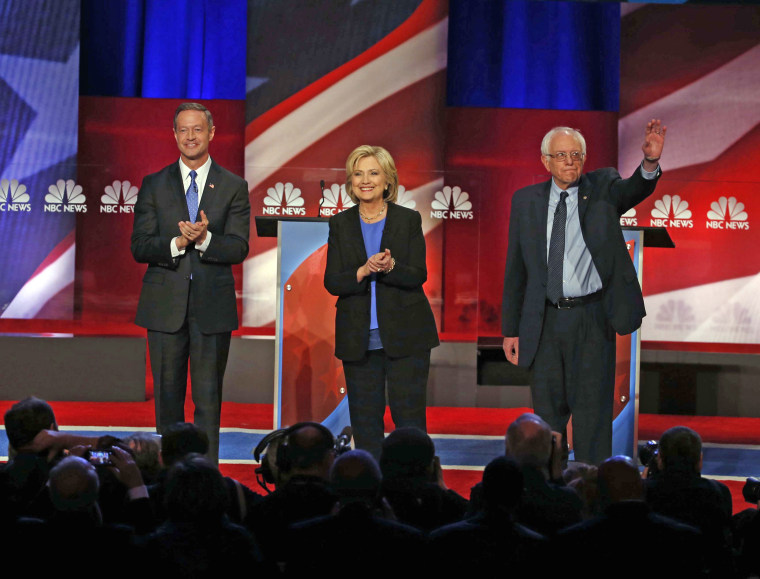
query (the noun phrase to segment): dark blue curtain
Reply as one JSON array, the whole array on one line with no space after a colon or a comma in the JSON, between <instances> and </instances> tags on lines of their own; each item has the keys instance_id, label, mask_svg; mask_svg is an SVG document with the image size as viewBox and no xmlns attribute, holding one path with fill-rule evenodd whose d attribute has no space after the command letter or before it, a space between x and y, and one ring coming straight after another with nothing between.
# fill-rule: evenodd
<instances>
[{"instance_id":1,"label":"dark blue curtain","mask_svg":"<svg viewBox=\"0 0 760 579\"><path fill-rule=\"evenodd\" d=\"M80 91L81 95L203 99L245 99L246 20L246 0L82 0Z\"/></svg>"},{"instance_id":2,"label":"dark blue curtain","mask_svg":"<svg viewBox=\"0 0 760 579\"><path fill-rule=\"evenodd\" d=\"M448 105L459 106L575 110L618 110L619 96L620 10L618 3L560 2L537 2L528 0L492 1L450 0L448 67Z\"/></svg>"}]
</instances>

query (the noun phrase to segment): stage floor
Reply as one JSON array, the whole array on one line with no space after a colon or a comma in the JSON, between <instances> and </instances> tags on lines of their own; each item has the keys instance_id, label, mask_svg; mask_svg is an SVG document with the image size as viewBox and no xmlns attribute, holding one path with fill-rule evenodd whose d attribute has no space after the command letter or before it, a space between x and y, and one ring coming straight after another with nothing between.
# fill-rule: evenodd
<instances>
[{"instance_id":1,"label":"stage floor","mask_svg":"<svg viewBox=\"0 0 760 579\"><path fill-rule=\"evenodd\" d=\"M493 458L504 452L504 432L511 421L529 408L502 409L430 407L428 411L428 426L443 466L446 485L468 498L470 488L480 480L484 466ZM746 477L760 475L760 419L661 415L641 414L639 424L639 440L657 439L662 432L671 426L686 425L700 433L704 442L704 460L703 475L720 480L729 486L733 495L735 512L748 508L740 493ZM257 464L251 453L261 438L272 430L272 406L267 404L224 403L222 417L220 468L227 475L236 478L257 492L263 492L256 482L254 470ZM120 438L136 431L153 431L154 417L152 400L141 402L51 402L61 429L96 436L107 433ZM7 460L7 439L3 428L0 434L0 460ZM4 413L13 402L0 400L0 412ZM192 404L188 402L185 415L192 417ZM390 431L393 426L386 412L386 430Z\"/></svg>"}]
</instances>

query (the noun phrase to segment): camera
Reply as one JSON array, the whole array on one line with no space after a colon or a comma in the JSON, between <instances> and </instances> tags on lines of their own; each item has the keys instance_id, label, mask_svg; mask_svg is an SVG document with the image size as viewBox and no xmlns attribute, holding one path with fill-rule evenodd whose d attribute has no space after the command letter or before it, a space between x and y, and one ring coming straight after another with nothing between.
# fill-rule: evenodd
<instances>
[{"instance_id":1,"label":"camera","mask_svg":"<svg viewBox=\"0 0 760 579\"><path fill-rule=\"evenodd\" d=\"M102 466L114 466L111 457L113 451L110 449L106 449L104 450L90 450L87 457L89 462L93 465L97 467Z\"/></svg>"},{"instance_id":2,"label":"camera","mask_svg":"<svg viewBox=\"0 0 760 579\"><path fill-rule=\"evenodd\" d=\"M647 478L651 478L659 473L659 469L656 458L659 452L659 442L654 440L650 440L638 447L638 456L642 465L648 468L647 474Z\"/></svg>"},{"instance_id":3,"label":"camera","mask_svg":"<svg viewBox=\"0 0 760 579\"><path fill-rule=\"evenodd\" d=\"M746 502L757 505L760 500L760 479L753 477L748 477L742 490L742 494Z\"/></svg>"}]
</instances>

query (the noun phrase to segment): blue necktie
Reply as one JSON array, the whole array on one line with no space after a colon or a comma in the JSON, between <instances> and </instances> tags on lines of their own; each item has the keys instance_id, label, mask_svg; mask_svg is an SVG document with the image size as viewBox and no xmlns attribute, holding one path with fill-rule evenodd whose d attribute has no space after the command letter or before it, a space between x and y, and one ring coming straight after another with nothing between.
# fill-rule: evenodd
<instances>
[{"instance_id":1,"label":"blue necktie","mask_svg":"<svg viewBox=\"0 0 760 579\"><path fill-rule=\"evenodd\" d=\"M186 194L186 201L191 222L196 222L198 210L198 187L196 181L197 172L194 169L189 172L191 179L191 183L188 188Z\"/></svg>"},{"instance_id":2,"label":"blue necktie","mask_svg":"<svg viewBox=\"0 0 760 579\"><path fill-rule=\"evenodd\" d=\"M548 266L547 291L547 297L552 303L557 304L560 298L563 297L563 270L565 243L565 234L567 214L567 210L566 199L568 195L567 191L562 191L560 195L560 200L556 208L552 226L549 249Z\"/></svg>"}]
</instances>

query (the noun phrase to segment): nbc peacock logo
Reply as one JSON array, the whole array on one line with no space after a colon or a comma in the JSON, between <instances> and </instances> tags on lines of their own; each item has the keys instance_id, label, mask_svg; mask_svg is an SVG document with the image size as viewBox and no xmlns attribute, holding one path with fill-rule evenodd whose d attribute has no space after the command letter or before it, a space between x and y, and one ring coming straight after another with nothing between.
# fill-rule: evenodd
<instances>
[{"instance_id":1,"label":"nbc peacock logo","mask_svg":"<svg viewBox=\"0 0 760 579\"><path fill-rule=\"evenodd\" d=\"M137 200L138 188L126 180L124 181L116 180L112 183L104 188L104 193L101 197L100 213L134 213L134 206Z\"/></svg>"},{"instance_id":2,"label":"nbc peacock logo","mask_svg":"<svg viewBox=\"0 0 760 579\"><path fill-rule=\"evenodd\" d=\"M412 191L407 191L403 185L398 186L398 195L397 199L396 204L410 209L416 209L416 202L413 198Z\"/></svg>"},{"instance_id":3,"label":"nbc peacock logo","mask_svg":"<svg viewBox=\"0 0 760 579\"><path fill-rule=\"evenodd\" d=\"M633 227L637 226L637 216L636 218L637 213L635 208L631 208L631 209L624 213L620 218L620 226L631 226Z\"/></svg>"},{"instance_id":4,"label":"nbc peacock logo","mask_svg":"<svg viewBox=\"0 0 760 579\"><path fill-rule=\"evenodd\" d=\"M660 306L655 316L655 326L659 329L675 330L679 331L694 330L696 323L696 319L692 307L683 300L679 299L669 299Z\"/></svg>"},{"instance_id":5,"label":"nbc peacock logo","mask_svg":"<svg viewBox=\"0 0 760 579\"><path fill-rule=\"evenodd\" d=\"M750 227L748 219L748 215L745 209L745 205L732 196L727 198L722 196L718 201L712 203L707 213L706 227L709 229L734 230L749 230Z\"/></svg>"},{"instance_id":6,"label":"nbc peacock logo","mask_svg":"<svg viewBox=\"0 0 760 579\"><path fill-rule=\"evenodd\" d=\"M334 183L324 190L324 201L320 210L320 216L325 217L329 217L350 208L355 205L346 191L345 184L340 184Z\"/></svg>"},{"instance_id":7,"label":"nbc peacock logo","mask_svg":"<svg viewBox=\"0 0 760 579\"><path fill-rule=\"evenodd\" d=\"M656 201L651 212L650 226L659 227L684 228L693 228L692 211L688 208L690 204L686 201L681 199L679 195L665 195Z\"/></svg>"},{"instance_id":8,"label":"nbc peacock logo","mask_svg":"<svg viewBox=\"0 0 760 579\"><path fill-rule=\"evenodd\" d=\"M469 199L469 194L461 190L460 186L444 186L442 190L435 192L434 199L431 204L431 218L440 219L466 219L471 220L475 218L472 209L472 203Z\"/></svg>"},{"instance_id":9,"label":"nbc peacock logo","mask_svg":"<svg viewBox=\"0 0 760 579\"><path fill-rule=\"evenodd\" d=\"M60 179L54 184L49 186L45 199L44 212L69 213L87 213L87 207L85 203L86 199L82 192L83 188L71 179L66 180Z\"/></svg>"},{"instance_id":10,"label":"nbc peacock logo","mask_svg":"<svg viewBox=\"0 0 760 579\"><path fill-rule=\"evenodd\" d=\"M289 182L284 183L278 182L274 186L267 189L267 194L263 201L264 205L263 210L263 215L302 216L306 216L306 211L304 204L304 200L301 195L301 190Z\"/></svg>"},{"instance_id":11,"label":"nbc peacock logo","mask_svg":"<svg viewBox=\"0 0 760 579\"><path fill-rule=\"evenodd\" d=\"M752 319L749 309L740 303L734 302L730 302L724 304L717 309L711 320L713 329L722 332L728 331L740 334L751 334L753 330Z\"/></svg>"},{"instance_id":12,"label":"nbc peacock logo","mask_svg":"<svg viewBox=\"0 0 760 579\"><path fill-rule=\"evenodd\" d=\"M9 212L31 212L30 196L28 195L26 185L21 184L15 179L2 179L0 182L0 211Z\"/></svg>"}]
</instances>

